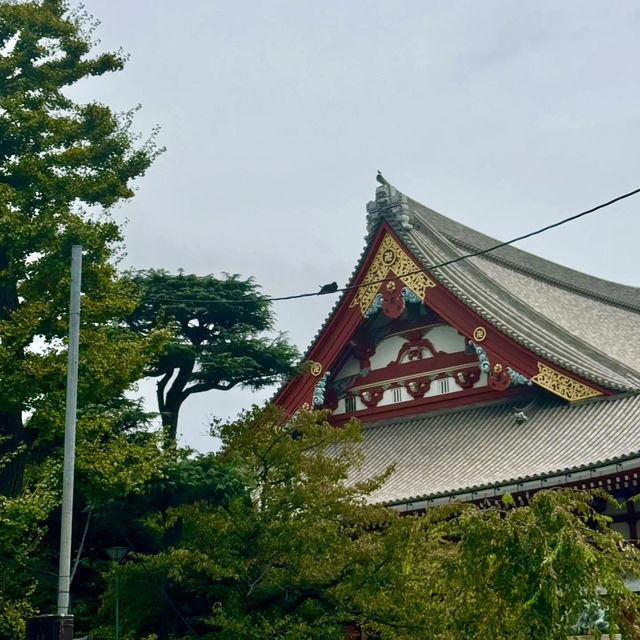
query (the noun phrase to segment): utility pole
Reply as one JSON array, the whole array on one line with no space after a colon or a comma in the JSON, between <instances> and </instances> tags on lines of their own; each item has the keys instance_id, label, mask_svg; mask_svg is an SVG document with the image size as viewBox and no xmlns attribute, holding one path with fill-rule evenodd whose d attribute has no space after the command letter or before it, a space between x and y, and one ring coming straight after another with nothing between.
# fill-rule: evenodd
<instances>
[{"instance_id":1,"label":"utility pole","mask_svg":"<svg viewBox=\"0 0 640 640\"><path fill-rule=\"evenodd\" d=\"M82 260L82 247L75 244L72 249L70 303L69 310L69 336L65 425L63 485L58 590L57 615L67 615L69 607L72 519L74 480L75 444L76 424L78 372L81 284Z\"/></svg>"}]
</instances>

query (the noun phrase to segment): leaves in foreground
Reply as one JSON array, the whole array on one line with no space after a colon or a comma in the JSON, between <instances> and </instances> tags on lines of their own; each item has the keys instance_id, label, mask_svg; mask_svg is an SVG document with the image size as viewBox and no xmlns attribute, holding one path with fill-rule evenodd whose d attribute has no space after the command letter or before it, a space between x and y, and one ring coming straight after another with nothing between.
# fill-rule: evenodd
<instances>
[{"instance_id":1,"label":"leaves in foreground","mask_svg":"<svg viewBox=\"0 0 640 640\"><path fill-rule=\"evenodd\" d=\"M608 528L609 520L594 508L594 493L565 490L536 493L528 506L515 507L507 500L498 506L481 508L457 503L431 507L423 513L404 517L397 511L367 502L367 496L383 483L391 468L366 483L351 484L348 472L361 463L359 426L355 421L337 429L327 423L327 413L302 411L287 420L276 408L251 412L236 422L215 428L224 445L219 453L182 460L173 476L173 490L160 492L166 499L139 513L136 521L146 541L120 568L124 629L138 634L232 640L297 640L343 638L345 625L356 622L364 631L390 640L475 638L552 639L568 636L590 608L605 611L608 630L632 639L637 631L638 598L624 587L624 576L640 574L637 552L623 545L620 535ZM112 601L108 593L104 601L106 613ZM184 481L193 488L180 490Z\"/></svg>"}]
</instances>

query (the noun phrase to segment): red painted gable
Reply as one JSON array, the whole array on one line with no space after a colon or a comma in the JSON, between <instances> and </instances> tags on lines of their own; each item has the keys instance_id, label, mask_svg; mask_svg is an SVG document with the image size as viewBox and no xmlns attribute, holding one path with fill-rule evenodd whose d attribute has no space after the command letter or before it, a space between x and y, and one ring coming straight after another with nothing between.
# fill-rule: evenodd
<instances>
[{"instance_id":1,"label":"red painted gable","mask_svg":"<svg viewBox=\"0 0 640 640\"><path fill-rule=\"evenodd\" d=\"M453 327L468 340L482 347L489 361L488 387L473 388L431 397L417 397L393 405L371 406L354 414L365 421L422 412L463 403L483 401L514 393L510 385L509 367L535 383L567 399L607 394L612 392L544 360L498 330L463 303L426 270L420 270L424 282L422 301L445 323ZM405 303L400 293L403 284L414 281L419 264L386 222L382 222L352 282L322 331L309 350L303 372L290 380L277 395L275 402L291 413L304 406L312 407L314 390L321 377L334 367L365 321L363 305L373 297L373 293L380 293L383 299L381 312L391 318L398 318L403 311ZM420 375L420 365L418 361L411 364L412 375ZM336 416L336 422L341 422L350 415ZM452 367L456 365L455 358L449 358ZM382 279L376 276L386 271ZM372 385L376 377L372 374ZM571 396L566 389L573 390Z\"/></svg>"}]
</instances>

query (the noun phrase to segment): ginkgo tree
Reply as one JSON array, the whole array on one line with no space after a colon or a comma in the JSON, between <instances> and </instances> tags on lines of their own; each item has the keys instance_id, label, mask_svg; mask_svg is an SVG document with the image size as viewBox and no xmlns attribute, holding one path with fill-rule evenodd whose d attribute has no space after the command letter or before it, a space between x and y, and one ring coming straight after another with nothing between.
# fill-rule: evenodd
<instances>
[{"instance_id":1,"label":"ginkgo tree","mask_svg":"<svg viewBox=\"0 0 640 640\"><path fill-rule=\"evenodd\" d=\"M159 470L161 456L153 434L134 434L140 424L129 420L136 407L125 395L169 337L165 330L154 331L143 337L130 330L124 319L136 306L135 289L118 275L115 265L122 237L120 229L109 215L110 207L133 196L132 182L143 174L159 152L152 133L145 142L132 130L133 111L121 115L99 102L79 103L70 98L70 88L85 79L122 69L125 59L121 54L95 52L92 36L94 25L81 9L74 10L65 0L0 1L0 550L0 636L23 637L25 618L39 611L37 589L49 580L51 568L45 564L48 524L55 524L55 507L59 505L64 414L71 245L80 243L84 249L77 462L77 499L80 507L135 490Z\"/></svg>"},{"instance_id":2,"label":"ginkgo tree","mask_svg":"<svg viewBox=\"0 0 640 640\"><path fill-rule=\"evenodd\" d=\"M120 229L106 213L110 206L133 196L132 181L143 174L159 152L152 135L141 144L132 128L133 111L120 115L107 106L96 102L81 104L71 98L68 90L83 79L122 69L125 59L120 53L93 53L91 20L79 10L73 11L66 0L0 1L0 453L9 457L0 472L0 494L17 495L21 490L27 454L35 444L60 432L60 392L64 385L64 341L67 330L70 245L84 245L82 353L80 403L104 404L138 379L155 349L157 334L142 339L128 329L121 319L136 306L131 286L118 280L113 262L121 239Z\"/></svg>"}]
</instances>

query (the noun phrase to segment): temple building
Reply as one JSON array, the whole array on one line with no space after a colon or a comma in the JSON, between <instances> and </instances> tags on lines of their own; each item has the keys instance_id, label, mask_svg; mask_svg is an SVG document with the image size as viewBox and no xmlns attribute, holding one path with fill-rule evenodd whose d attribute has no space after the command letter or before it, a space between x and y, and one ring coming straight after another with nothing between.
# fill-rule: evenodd
<instances>
[{"instance_id":1,"label":"temple building","mask_svg":"<svg viewBox=\"0 0 640 640\"><path fill-rule=\"evenodd\" d=\"M395 463L395 472L371 499L410 511L453 500L492 502L508 491L521 504L536 490L554 487L603 488L623 498L636 494L640 469L640 289L602 280L547 261L509 245L486 252L500 242L443 216L414 201L384 181L368 206L366 244L348 285L306 353L305 372L288 381L275 400L290 413L304 406L330 408L336 426L355 416L363 423L365 461L357 477L368 477ZM627 539L638 539L637 517L632 503L614 514L614 525Z\"/></svg>"}]
</instances>

